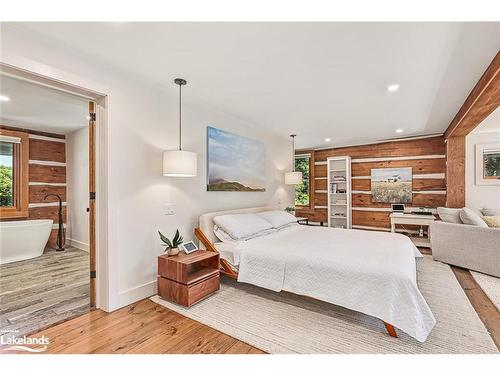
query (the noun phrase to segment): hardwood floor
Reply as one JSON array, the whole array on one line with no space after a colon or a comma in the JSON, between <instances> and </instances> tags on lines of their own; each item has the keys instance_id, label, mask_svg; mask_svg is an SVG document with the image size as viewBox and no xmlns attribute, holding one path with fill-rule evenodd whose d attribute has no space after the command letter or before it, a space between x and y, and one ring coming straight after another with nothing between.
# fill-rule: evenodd
<instances>
[{"instance_id":1,"label":"hardwood floor","mask_svg":"<svg viewBox=\"0 0 500 375\"><path fill-rule=\"evenodd\" d=\"M43 335L51 339L46 353L143 353L200 353L215 354L219 353L238 354L258 354L264 352L234 338L158 305L147 299L135 303L111 313L106 313L101 310L95 310L83 315L34 334L33 337L39 337Z\"/></svg>"},{"instance_id":2,"label":"hardwood floor","mask_svg":"<svg viewBox=\"0 0 500 375\"><path fill-rule=\"evenodd\" d=\"M42 257L6 264L0 266L0 337L18 337L89 311L89 253L68 246L65 251L46 250Z\"/></svg>"},{"instance_id":3,"label":"hardwood floor","mask_svg":"<svg viewBox=\"0 0 500 375\"><path fill-rule=\"evenodd\" d=\"M483 323L487 329L496 345L500 349L500 312L481 288L468 270L459 267L451 266L452 269L457 279L475 310Z\"/></svg>"},{"instance_id":4,"label":"hardwood floor","mask_svg":"<svg viewBox=\"0 0 500 375\"><path fill-rule=\"evenodd\" d=\"M51 340L46 353L153 353L157 354L165 353L250 354L260 354L264 352L234 338L154 303L147 299L135 303L111 313L106 313L101 310L95 310L70 320L43 330L33 335L34 338L44 335ZM496 345L500 350L500 313L472 277L469 271L456 267L452 267L453 272L482 321L490 333Z\"/></svg>"}]
</instances>

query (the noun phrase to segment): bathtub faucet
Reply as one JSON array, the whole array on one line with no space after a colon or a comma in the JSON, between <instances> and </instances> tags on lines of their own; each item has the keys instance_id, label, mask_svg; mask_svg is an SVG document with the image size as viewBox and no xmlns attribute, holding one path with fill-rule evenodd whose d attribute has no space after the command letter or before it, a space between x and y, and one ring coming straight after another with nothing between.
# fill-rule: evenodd
<instances>
[{"instance_id":1,"label":"bathtub faucet","mask_svg":"<svg viewBox=\"0 0 500 375\"><path fill-rule=\"evenodd\" d=\"M62 204L62 200L59 194L48 194L44 196L44 202L48 197L53 196L57 198L59 202L58 211L58 230L57 243L57 247L56 251L62 251L64 250L65 240L65 232L63 224Z\"/></svg>"}]
</instances>

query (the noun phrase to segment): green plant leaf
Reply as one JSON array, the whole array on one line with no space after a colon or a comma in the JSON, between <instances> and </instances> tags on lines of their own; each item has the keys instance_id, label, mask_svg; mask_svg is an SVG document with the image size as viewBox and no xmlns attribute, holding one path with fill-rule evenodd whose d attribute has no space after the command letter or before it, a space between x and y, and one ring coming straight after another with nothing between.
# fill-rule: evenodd
<instances>
[{"instance_id":1,"label":"green plant leaf","mask_svg":"<svg viewBox=\"0 0 500 375\"><path fill-rule=\"evenodd\" d=\"M177 229L172 240L172 243L178 242L177 241L180 235L179 232L179 230Z\"/></svg>"},{"instance_id":2,"label":"green plant leaf","mask_svg":"<svg viewBox=\"0 0 500 375\"><path fill-rule=\"evenodd\" d=\"M173 247L171 241L166 237L159 231L158 232L160 236L160 238L165 244L165 246L172 247Z\"/></svg>"},{"instance_id":3,"label":"green plant leaf","mask_svg":"<svg viewBox=\"0 0 500 375\"><path fill-rule=\"evenodd\" d=\"M179 237L174 243L174 247L176 247L182 244L183 242L183 238L184 237L180 236Z\"/></svg>"}]
</instances>

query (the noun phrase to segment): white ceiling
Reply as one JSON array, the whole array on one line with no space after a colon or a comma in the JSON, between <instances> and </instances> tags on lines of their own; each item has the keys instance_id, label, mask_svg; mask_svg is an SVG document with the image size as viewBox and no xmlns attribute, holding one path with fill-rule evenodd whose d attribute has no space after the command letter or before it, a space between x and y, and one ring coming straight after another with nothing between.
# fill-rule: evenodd
<instances>
[{"instance_id":1,"label":"white ceiling","mask_svg":"<svg viewBox=\"0 0 500 375\"><path fill-rule=\"evenodd\" d=\"M88 100L74 95L30 82L13 78L5 75L0 75L0 93L10 98L8 102L0 102L0 121L5 125L16 126L24 128L53 133L66 134L88 125L87 114L88 116Z\"/></svg>"},{"instance_id":2,"label":"white ceiling","mask_svg":"<svg viewBox=\"0 0 500 375\"><path fill-rule=\"evenodd\" d=\"M171 81L178 76L188 80L188 85L183 92L183 99L190 104L207 106L263 127L282 136L297 133L297 148L351 144L403 136L439 133L444 131L479 78L500 48L500 23L110 23L23 23L4 27L21 27L35 38L43 37L60 44L61 50L70 53L76 49L97 61L103 61L118 69L177 93L177 89ZM400 90L392 95L386 91L386 85L400 83ZM396 128L404 129L404 133L396 135ZM332 138L330 143L324 142L324 138Z\"/></svg>"}]
</instances>

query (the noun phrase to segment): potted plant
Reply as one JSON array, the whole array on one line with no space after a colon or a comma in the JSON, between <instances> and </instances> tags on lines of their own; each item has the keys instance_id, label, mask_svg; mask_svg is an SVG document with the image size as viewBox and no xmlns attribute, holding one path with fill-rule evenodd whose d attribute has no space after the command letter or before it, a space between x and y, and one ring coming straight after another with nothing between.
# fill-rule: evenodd
<instances>
[{"instance_id":1,"label":"potted plant","mask_svg":"<svg viewBox=\"0 0 500 375\"><path fill-rule=\"evenodd\" d=\"M285 210L286 212L291 214L294 215L295 215L295 207L289 206L285 208Z\"/></svg>"},{"instance_id":2,"label":"potted plant","mask_svg":"<svg viewBox=\"0 0 500 375\"><path fill-rule=\"evenodd\" d=\"M163 243L163 246L165 246L165 254L169 256L173 256L178 254L179 252L178 246L182 244L183 242L183 238L180 234L178 229L177 229L172 240L169 239L165 236L159 231L158 231L160 238Z\"/></svg>"}]
</instances>

